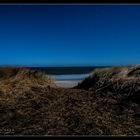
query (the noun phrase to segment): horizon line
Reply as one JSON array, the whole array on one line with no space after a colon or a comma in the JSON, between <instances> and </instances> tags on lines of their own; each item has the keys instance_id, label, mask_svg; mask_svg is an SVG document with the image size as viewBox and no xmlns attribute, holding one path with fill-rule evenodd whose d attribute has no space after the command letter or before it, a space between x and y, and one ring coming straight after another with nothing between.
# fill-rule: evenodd
<instances>
[{"instance_id":1,"label":"horizon line","mask_svg":"<svg viewBox=\"0 0 140 140\"><path fill-rule=\"evenodd\" d=\"M105 67L118 66L123 66L136 65L140 65L138 64L110 64L106 65L108 64L104 65L106 64L100 65L102 64L98 64L94 65L0 65L0 67Z\"/></svg>"}]
</instances>

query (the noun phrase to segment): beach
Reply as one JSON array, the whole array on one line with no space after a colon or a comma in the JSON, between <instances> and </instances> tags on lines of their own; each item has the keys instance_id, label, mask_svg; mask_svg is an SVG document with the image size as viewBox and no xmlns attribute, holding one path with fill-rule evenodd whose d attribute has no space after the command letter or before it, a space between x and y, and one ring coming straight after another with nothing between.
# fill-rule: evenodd
<instances>
[{"instance_id":1,"label":"beach","mask_svg":"<svg viewBox=\"0 0 140 140\"><path fill-rule=\"evenodd\" d=\"M78 83L82 82L83 79L89 76L89 74L62 74L60 75L51 75L51 76L55 81L56 86L66 88L71 88L78 85Z\"/></svg>"},{"instance_id":2,"label":"beach","mask_svg":"<svg viewBox=\"0 0 140 140\"><path fill-rule=\"evenodd\" d=\"M82 81L80 80L66 80L68 81L64 80L63 81L61 80L59 81L55 81L56 86L66 88L71 88L75 86L78 86L76 85Z\"/></svg>"}]
</instances>

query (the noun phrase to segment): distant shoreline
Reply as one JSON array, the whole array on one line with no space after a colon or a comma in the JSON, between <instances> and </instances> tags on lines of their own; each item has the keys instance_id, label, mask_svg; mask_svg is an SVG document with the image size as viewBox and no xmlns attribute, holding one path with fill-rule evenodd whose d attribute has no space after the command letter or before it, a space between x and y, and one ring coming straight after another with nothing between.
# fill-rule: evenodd
<instances>
[{"instance_id":1,"label":"distant shoreline","mask_svg":"<svg viewBox=\"0 0 140 140\"><path fill-rule=\"evenodd\" d=\"M71 88L78 85L78 83L83 81L85 78L89 76L88 72L87 74L69 74L55 75L50 75L50 76L55 82L56 86L66 88Z\"/></svg>"}]
</instances>

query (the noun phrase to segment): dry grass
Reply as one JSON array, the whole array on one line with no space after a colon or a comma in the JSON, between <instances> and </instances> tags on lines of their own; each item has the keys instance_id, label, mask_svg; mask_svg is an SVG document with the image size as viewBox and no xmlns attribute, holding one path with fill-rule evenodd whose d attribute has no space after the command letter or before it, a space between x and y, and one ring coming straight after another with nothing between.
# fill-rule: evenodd
<instances>
[{"instance_id":1,"label":"dry grass","mask_svg":"<svg viewBox=\"0 0 140 140\"><path fill-rule=\"evenodd\" d=\"M140 67L136 66L138 67L113 67L96 69L92 72L90 76L81 82L77 87L77 88L88 89L86 90L91 89L89 90L93 89L98 91L99 90L103 90L107 89L107 91L117 92L121 92L122 90L123 94L125 92L137 92L135 91L139 90L140 80L140 75L138 75Z\"/></svg>"},{"instance_id":2,"label":"dry grass","mask_svg":"<svg viewBox=\"0 0 140 140\"><path fill-rule=\"evenodd\" d=\"M112 70L106 69L107 73L103 72L104 70L102 69L102 74L98 71L90 77L85 80L81 85L74 89L67 89L59 88L55 86L53 81L42 73L36 71L20 68L22 69L8 69L8 71L4 69L2 70L0 69L1 74L0 89L0 135L128 135L140 135L140 107L139 82L138 77L136 78L131 72L131 77L123 73L120 68L114 71L110 74ZM129 74L129 72L134 69L127 69ZM122 79L120 75L125 75ZM116 77L118 74L118 80Z\"/></svg>"}]
</instances>

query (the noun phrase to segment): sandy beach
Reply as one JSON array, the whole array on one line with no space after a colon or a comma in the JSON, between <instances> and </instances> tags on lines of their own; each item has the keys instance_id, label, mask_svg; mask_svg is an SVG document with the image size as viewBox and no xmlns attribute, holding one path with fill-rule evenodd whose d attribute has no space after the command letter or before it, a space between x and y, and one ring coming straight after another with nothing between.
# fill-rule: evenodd
<instances>
[{"instance_id":1,"label":"sandy beach","mask_svg":"<svg viewBox=\"0 0 140 140\"><path fill-rule=\"evenodd\" d=\"M68 81L64 80L59 80L61 81L57 80L59 81L55 81L56 86L66 88L71 88L75 86L80 82L82 81L80 80L66 80Z\"/></svg>"},{"instance_id":2,"label":"sandy beach","mask_svg":"<svg viewBox=\"0 0 140 140\"><path fill-rule=\"evenodd\" d=\"M89 76L89 74L63 74L61 75L52 75L50 76L54 79L56 86L66 88L71 88L75 86L77 86L77 85L80 81L81 83L84 78Z\"/></svg>"}]
</instances>

